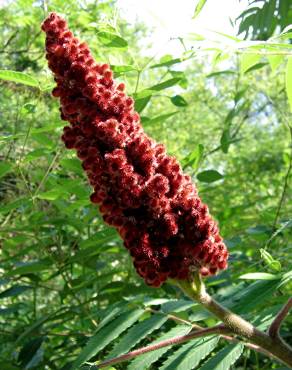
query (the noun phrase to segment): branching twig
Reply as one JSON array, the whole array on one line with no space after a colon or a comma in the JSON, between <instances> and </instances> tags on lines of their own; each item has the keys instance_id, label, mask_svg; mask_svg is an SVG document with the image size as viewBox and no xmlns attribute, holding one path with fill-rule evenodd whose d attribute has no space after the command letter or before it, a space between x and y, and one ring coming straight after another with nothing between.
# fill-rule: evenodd
<instances>
[{"instance_id":1,"label":"branching twig","mask_svg":"<svg viewBox=\"0 0 292 370\"><path fill-rule=\"evenodd\" d=\"M279 333L280 327L283 321L288 314L290 309L292 308L292 299L291 297L288 301L279 312L270 326L269 330L268 331L269 336L273 338L279 338Z\"/></svg>"},{"instance_id":2,"label":"branching twig","mask_svg":"<svg viewBox=\"0 0 292 370\"><path fill-rule=\"evenodd\" d=\"M283 359L278 355L272 352L270 343L266 343L266 348L263 344L265 341L270 342L271 338L257 329L251 324L222 306L211 298L206 292L204 286L198 277L190 290L191 283L177 283L178 286L182 287L183 291L193 298L195 295L197 300L224 322L224 324L218 325L211 328L203 328L198 325L192 326L197 330L192 330L192 332L186 335L180 336L162 341L156 344L149 345L132 351L117 357L112 358L102 362L91 365L91 369L98 369L126 361L130 360L145 353L169 346L183 343L196 338L203 337L215 334L230 342L239 343L241 340L231 335L238 335L250 339L250 342L242 342L246 347L268 356L278 359L287 364L291 364L292 359L287 356ZM281 322L286 314L292 304L292 298L279 314ZM170 319L177 321L178 317L171 315L165 315ZM183 320L183 323L193 325L190 321ZM150 308L149 311L155 313L160 313ZM277 347L280 343L272 342ZM192 289L196 286L196 290ZM286 346L281 340L280 342ZM285 307L289 305L289 308Z\"/></svg>"},{"instance_id":3,"label":"branching twig","mask_svg":"<svg viewBox=\"0 0 292 370\"><path fill-rule=\"evenodd\" d=\"M181 318L175 315L171 314L164 313L160 311L148 307L144 310L155 314L165 315L164 316L171 320L173 320L180 323L192 326L193 329L201 330L205 328L193 323L192 322Z\"/></svg>"},{"instance_id":4,"label":"branching twig","mask_svg":"<svg viewBox=\"0 0 292 370\"><path fill-rule=\"evenodd\" d=\"M243 343L245 347L254 350L267 356L271 356L271 354L258 346L254 344L247 342L242 342L241 340L231 336L230 335L220 334L220 337L225 340L234 343ZM172 320L185 324L189 325L193 327L193 329L201 331L201 330L205 329L205 328L190 321L182 319L175 315L171 314L165 314L165 315L168 319ZM151 312L155 314L161 314L161 311L158 311L151 308L147 308L146 310Z\"/></svg>"},{"instance_id":5,"label":"branching twig","mask_svg":"<svg viewBox=\"0 0 292 370\"><path fill-rule=\"evenodd\" d=\"M54 157L45 174L38 186L36 190L35 189L34 197L36 197L44 184L48 176L54 167L55 164L58 158L62 151L62 149L58 150Z\"/></svg>"},{"instance_id":6,"label":"branching twig","mask_svg":"<svg viewBox=\"0 0 292 370\"><path fill-rule=\"evenodd\" d=\"M229 328L233 335L238 335L248 340L252 344L254 344L260 347L283 363L291 367L292 369L292 349L282 338L278 337L273 338L269 335L261 331L240 316L234 313L216 301L203 289L204 285L202 282L198 280L194 282L188 281L175 281L176 285L180 287L188 296L197 301L206 309L223 322L227 328ZM285 309L284 315L287 314Z\"/></svg>"},{"instance_id":7,"label":"branching twig","mask_svg":"<svg viewBox=\"0 0 292 370\"><path fill-rule=\"evenodd\" d=\"M13 39L17 36L18 32L17 30L16 32L12 33L5 43L3 47L3 50L5 50L9 45Z\"/></svg>"},{"instance_id":8,"label":"branching twig","mask_svg":"<svg viewBox=\"0 0 292 370\"><path fill-rule=\"evenodd\" d=\"M126 354L110 359L96 365L96 367L91 367L91 369L99 369L107 366L126 361L133 359L133 358L143 354L149 352L162 348L176 344L180 344L195 338L203 337L211 335L216 334L228 333L230 330L223 325L220 325L210 328L203 329L199 331L195 331L190 333L186 335L180 336L162 341L161 342L137 349Z\"/></svg>"}]
</instances>

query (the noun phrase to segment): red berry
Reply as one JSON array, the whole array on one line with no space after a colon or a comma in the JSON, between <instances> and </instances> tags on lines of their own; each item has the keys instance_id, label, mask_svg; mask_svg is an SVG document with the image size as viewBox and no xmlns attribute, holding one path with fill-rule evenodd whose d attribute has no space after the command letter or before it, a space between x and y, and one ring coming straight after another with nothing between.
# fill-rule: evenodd
<instances>
[{"instance_id":1,"label":"red berry","mask_svg":"<svg viewBox=\"0 0 292 370\"><path fill-rule=\"evenodd\" d=\"M125 83L114 84L113 75L108 64L99 64L95 62L86 43L82 43L71 34L64 19L52 12L41 26L46 35L46 47L48 64L54 75L57 86L53 89L52 96L60 98L62 120L68 121L70 125L65 127L62 137L66 147L70 149L75 148L90 182L95 191L90 197L91 202L99 205L104 221L117 229L132 257L137 272L149 286L158 287L169 278L187 280L194 269L198 269L202 276L214 275L219 270L227 268L228 252L220 237L217 225L209 214L207 206L203 204L189 176L184 175L177 160L167 155L164 146L156 143L143 132L138 113L134 111L134 101L124 93Z\"/></svg>"}]
</instances>

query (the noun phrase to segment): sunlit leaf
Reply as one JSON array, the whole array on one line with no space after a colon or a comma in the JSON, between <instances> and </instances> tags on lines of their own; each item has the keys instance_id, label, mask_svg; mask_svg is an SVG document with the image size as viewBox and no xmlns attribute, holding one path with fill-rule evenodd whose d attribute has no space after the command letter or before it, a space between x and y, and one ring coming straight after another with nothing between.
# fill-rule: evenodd
<instances>
[{"instance_id":1,"label":"sunlit leaf","mask_svg":"<svg viewBox=\"0 0 292 370\"><path fill-rule=\"evenodd\" d=\"M38 198L44 200L53 201L62 197L63 197L66 192L65 190L60 188L56 188L45 192L39 193L37 196Z\"/></svg>"},{"instance_id":2,"label":"sunlit leaf","mask_svg":"<svg viewBox=\"0 0 292 370\"><path fill-rule=\"evenodd\" d=\"M292 111L292 57L290 57L292 56L288 57L288 60L286 68L286 90L290 107L291 113Z\"/></svg>"},{"instance_id":3,"label":"sunlit leaf","mask_svg":"<svg viewBox=\"0 0 292 370\"><path fill-rule=\"evenodd\" d=\"M135 110L139 113L141 113L150 101L151 97L151 95L148 95L148 96L136 99L135 100Z\"/></svg>"},{"instance_id":4,"label":"sunlit leaf","mask_svg":"<svg viewBox=\"0 0 292 370\"><path fill-rule=\"evenodd\" d=\"M262 68L266 66L268 64L266 63L262 62L264 63L257 63L253 65L245 71L246 74L251 72Z\"/></svg>"},{"instance_id":5,"label":"sunlit leaf","mask_svg":"<svg viewBox=\"0 0 292 370\"><path fill-rule=\"evenodd\" d=\"M265 266L266 264L268 268L275 272L280 272L282 268L280 261L276 260L269 252L264 249L261 248L260 250L261 258L263 259Z\"/></svg>"},{"instance_id":6,"label":"sunlit leaf","mask_svg":"<svg viewBox=\"0 0 292 370\"><path fill-rule=\"evenodd\" d=\"M206 77L209 78L220 76L229 75L234 75L236 72L232 70L223 70L221 71L213 72L207 75Z\"/></svg>"},{"instance_id":7,"label":"sunlit leaf","mask_svg":"<svg viewBox=\"0 0 292 370\"><path fill-rule=\"evenodd\" d=\"M29 103L26 103L25 105L24 103L23 110L28 113L33 113L35 112L37 108L36 104Z\"/></svg>"},{"instance_id":8,"label":"sunlit leaf","mask_svg":"<svg viewBox=\"0 0 292 370\"><path fill-rule=\"evenodd\" d=\"M155 85L147 89L155 91L160 91L166 89L175 85L182 79L178 77L179 78L172 78Z\"/></svg>"},{"instance_id":9,"label":"sunlit leaf","mask_svg":"<svg viewBox=\"0 0 292 370\"><path fill-rule=\"evenodd\" d=\"M239 277L240 279L257 280L272 280L279 279L279 277L275 275L267 273L257 272L253 272L255 273L250 273L244 274Z\"/></svg>"},{"instance_id":10,"label":"sunlit leaf","mask_svg":"<svg viewBox=\"0 0 292 370\"><path fill-rule=\"evenodd\" d=\"M194 150L190 153L183 159L182 164L183 168L190 166L196 171L198 168L201 160L203 156L204 148L205 147L201 144L198 144Z\"/></svg>"},{"instance_id":11,"label":"sunlit leaf","mask_svg":"<svg viewBox=\"0 0 292 370\"><path fill-rule=\"evenodd\" d=\"M146 121L145 123L148 125L156 125L166 121L168 119L172 117L178 113L178 111L174 111L174 112L167 113L154 117L153 118Z\"/></svg>"},{"instance_id":12,"label":"sunlit leaf","mask_svg":"<svg viewBox=\"0 0 292 370\"><path fill-rule=\"evenodd\" d=\"M116 34L104 31L100 32L99 31L97 35L98 37L99 41L106 46L109 47L124 48L128 46L128 45L127 41L120 36Z\"/></svg>"},{"instance_id":13,"label":"sunlit leaf","mask_svg":"<svg viewBox=\"0 0 292 370\"><path fill-rule=\"evenodd\" d=\"M167 57L163 59L165 60L161 60L161 62L157 64L152 65L150 68L152 68L167 67L172 66L172 65L180 63L183 60L179 58L172 58L171 56L167 56Z\"/></svg>"},{"instance_id":14,"label":"sunlit leaf","mask_svg":"<svg viewBox=\"0 0 292 370\"><path fill-rule=\"evenodd\" d=\"M241 71L242 73L246 73L250 68L258 63L261 58L262 57L258 54L247 53L243 53L240 58L240 63Z\"/></svg>"},{"instance_id":15,"label":"sunlit leaf","mask_svg":"<svg viewBox=\"0 0 292 370\"><path fill-rule=\"evenodd\" d=\"M193 19L197 17L200 13L205 5L207 1L208 0L198 0L198 3L197 3L193 17Z\"/></svg>"},{"instance_id":16,"label":"sunlit leaf","mask_svg":"<svg viewBox=\"0 0 292 370\"><path fill-rule=\"evenodd\" d=\"M37 79L23 72L19 72L10 70L0 70L0 79L7 81L9 81L33 87L39 87L39 83L38 83Z\"/></svg>"},{"instance_id":17,"label":"sunlit leaf","mask_svg":"<svg viewBox=\"0 0 292 370\"><path fill-rule=\"evenodd\" d=\"M282 55L271 55L267 57L268 60L270 64L272 71L274 72L276 71L278 66L283 62L284 58Z\"/></svg>"},{"instance_id":18,"label":"sunlit leaf","mask_svg":"<svg viewBox=\"0 0 292 370\"><path fill-rule=\"evenodd\" d=\"M133 71L137 70L136 69L134 66L128 65L111 65L111 69L112 69L114 73L123 73Z\"/></svg>"}]
</instances>

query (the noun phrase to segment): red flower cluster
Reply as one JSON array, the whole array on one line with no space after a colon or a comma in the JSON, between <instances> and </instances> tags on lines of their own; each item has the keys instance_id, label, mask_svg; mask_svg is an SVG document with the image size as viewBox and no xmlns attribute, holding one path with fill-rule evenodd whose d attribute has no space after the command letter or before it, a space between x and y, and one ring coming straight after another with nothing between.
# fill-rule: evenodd
<instances>
[{"instance_id":1,"label":"red flower cluster","mask_svg":"<svg viewBox=\"0 0 292 370\"><path fill-rule=\"evenodd\" d=\"M227 268L228 252L219 235L217 225L209 214L207 206L202 203L189 176L183 174L180 166L175 158L167 155L164 146L156 143L143 131L138 114L134 111L132 98L124 93L125 85L121 83L117 85L113 79L113 74L108 64L99 64L95 62L87 45L77 40L68 29L65 21L55 13L51 13L41 27L46 33L46 56L49 67L54 73L57 85L52 92L53 96L61 98L61 118L71 124L65 127L62 138L67 148L77 150L77 154L94 190L90 200L98 205L105 221L117 229L133 259L136 270L148 285L159 287L167 278L187 279L193 269L199 269L203 276L215 274L218 270Z\"/></svg>"}]
</instances>

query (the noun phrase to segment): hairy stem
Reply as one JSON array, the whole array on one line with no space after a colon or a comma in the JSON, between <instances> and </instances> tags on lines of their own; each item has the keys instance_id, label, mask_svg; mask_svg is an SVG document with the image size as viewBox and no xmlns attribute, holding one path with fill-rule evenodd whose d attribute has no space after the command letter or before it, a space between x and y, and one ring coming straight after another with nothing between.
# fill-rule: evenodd
<instances>
[{"instance_id":1,"label":"hairy stem","mask_svg":"<svg viewBox=\"0 0 292 370\"><path fill-rule=\"evenodd\" d=\"M96 363L90 369L98 369L130 360L143 354L173 345L181 344L190 340L211 335L218 335L224 339L235 343L240 342L240 339L229 335L238 335L243 338L249 340L243 344L251 349L263 354L279 360L292 368L292 349L280 338L278 334L281 323L287 315L292 305L292 300L291 298L276 317L270 328L268 335L260 331L250 323L215 301L206 291L199 274L195 274L193 282L185 281L171 281L181 288L188 296L202 304L205 308L211 312L224 323L210 328L205 328L195 325L193 330L188 335L179 336L137 349L122 355L107 360L100 363ZM271 329L276 330L277 336L275 339L270 333ZM169 318L177 321L177 317L172 315L168 315ZM184 320L182 322L192 325L192 323ZM151 312L158 312L151 309Z\"/></svg>"},{"instance_id":2,"label":"hairy stem","mask_svg":"<svg viewBox=\"0 0 292 370\"><path fill-rule=\"evenodd\" d=\"M288 314L290 309L292 308L292 298L290 298L277 315L271 325L269 329L268 333L270 337L275 338L280 336L279 333L280 327L283 321Z\"/></svg>"},{"instance_id":3,"label":"hairy stem","mask_svg":"<svg viewBox=\"0 0 292 370\"><path fill-rule=\"evenodd\" d=\"M177 344L180 344L196 338L208 336L212 335L217 334L229 333L231 331L223 325L220 325L210 328L203 329L198 331L194 331L186 335L180 336L162 341L156 344L149 345L127 353L123 355L110 359L98 364L94 369L99 369L107 366L126 361L130 360L138 356L158 349Z\"/></svg>"},{"instance_id":4,"label":"hairy stem","mask_svg":"<svg viewBox=\"0 0 292 370\"><path fill-rule=\"evenodd\" d=\"M176 284L191 298L199 302L201 305L224 323L226 327L230 329L231 333L238 335L246 339L250 342L262 348L283 363L292 368L292 348L279 337L273 337L259 330L250 323L228 309L224 307L214 299L205 291L204 284L200 281L198 276L194 283L187 281L177 281ZM282 316L280 311L278 316ZM287 315L285 310L284 317Z\"/></svg>"}]
</instances>

